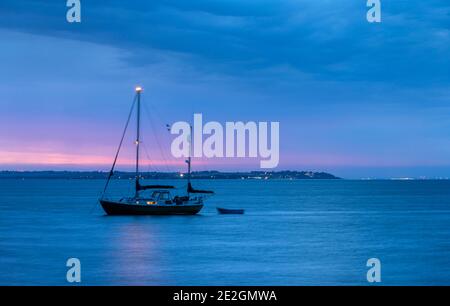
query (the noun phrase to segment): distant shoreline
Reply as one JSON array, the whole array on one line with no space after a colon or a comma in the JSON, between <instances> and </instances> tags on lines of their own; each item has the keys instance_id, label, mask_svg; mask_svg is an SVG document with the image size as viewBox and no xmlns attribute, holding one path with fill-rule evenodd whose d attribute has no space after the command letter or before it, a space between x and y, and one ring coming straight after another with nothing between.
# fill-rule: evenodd
<instances>
[{"instance_id":1,"label":"distant shoreline","mask_svg":"<svg viewBox=\"0 0 450 306\"><path fill-rule=\"evenodd\" d=\"M297 180L334 179L342 179L326 172L298 171L260 171L238 172L203 171L198 171L191 174L192 179L252 179L259 180L274 179ZM13 178L18 179L105 179L109 172L99 171L0 171L0 179L9 179ZM184 179L187 174L178 172L143 172L140 174L143 179ZM134 172L115 171L113 179L130 179L136 177Z\"/></svg>"}]
</instances>

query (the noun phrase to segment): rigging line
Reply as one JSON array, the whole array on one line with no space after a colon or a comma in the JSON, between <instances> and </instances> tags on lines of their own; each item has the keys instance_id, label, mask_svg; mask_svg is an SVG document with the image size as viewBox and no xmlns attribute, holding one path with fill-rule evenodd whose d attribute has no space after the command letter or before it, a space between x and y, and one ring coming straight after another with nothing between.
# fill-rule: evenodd
<instances>
[{"instance_id":1,"label":"rigging line","mask_svg":"<svg viewBox=\"0 0 450 306\"><path fill-rule=\"evenodd\" d=\"M162 111L158 110L157 106L151 103L149 103L148 107L149 107L151 111L155 113L157 118L164 118L164 117L161 112Z\"/></svg>"},{"instance_id":2,"label":"rigging line","mask_svg":"<svg viewBox=\"0 0 450 306\"><path fill-rule=\"evenodd\" d=\"M151 118L150 112L147 107L147 104L144 104L144 108L151 126L153 133L155 137L155 142L156 142L158 147L161 154L161 156L164 162L164 166L165 166L167 172L169 172L169 169L167 165L168 164L168 160L163 151L161 143L157 135L155 126Z\"/></svg>"},{"instance_id":3,"label":"rigging line","mask_svg":"<svg viewBox=\"0 0 450 306\"><path fill-rule=\"evenodd\" d=\"M147 160L146 167L147 165L147 172L153 172L151 171L157 172L157 168L154 168L151 163L150 153L149 155L148 150L148 149L146 145L146 139L143 135L142 137L142 142L141 142L143 149L144 147L144 152L146 156Z\"/></svg>"},{"instance_id":4,"label":"rigging line","mask_svg":"<svg viewBox=\"0 0 450 306\"><path fill-rule=\"evenodd\" d=\"M155 136L155 140L157 144L164 162L165 167L167 172L171 172L170 171L167 164L168 164L168 160L165 155L160 142L157 136L156 129L151 119L150 112L147 107L147 105L146 103L142 103L144 104L144 108L151 126L154 134Z\"/></svg>"},{"instance_id":5,"label":"rigging line","mask_svg":"<svg viewBox=\"0 0 450 306\"><path fill-rule=\"evenodd\" d=\"M164 117L161 112L156 105L150 103L149 107L150 107L153 112L158 116L160 117L158 118L162 118Z\"/></svg>"},{"instance_id":6,"label":"rigging line","mask_svg":"<svg viewBox=\"0 0 450 306\"><path fill-rule=\"evenodd\" d=\"M144 149L144 153L145 152L148 162L147 165L147 169L149 172L154 169L153 168L151 164L151 160L150 155L148 152L148 150L145 142L143 138L142 144ZM156 173L156 169L155 167L155 171Z\"/></svg>"},{"instance_id":7,"label":"rigging line","mask_svg":"<svg viewBox=\"0 0 450 306\"><path fill-rule=\"evenodd\" d=\"M102 195L102 199L104 195L109 184L111 178L113 174L114 170L119 154L121 147L123 143L128 126L133 112L134 107L136 103L137 97L137 93L134 98L126 123L119 145L118 149L116 153L112 167L108 175L107 181L104 188Z\"/></svg>"}]
</instances>

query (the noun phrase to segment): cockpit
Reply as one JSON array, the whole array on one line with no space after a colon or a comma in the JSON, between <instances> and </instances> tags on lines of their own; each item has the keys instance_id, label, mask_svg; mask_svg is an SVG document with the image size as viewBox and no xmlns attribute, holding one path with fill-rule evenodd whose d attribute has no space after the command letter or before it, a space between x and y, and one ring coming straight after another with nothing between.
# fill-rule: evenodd
<instances>
[{"instance_id":1,"label":"cockpit","mask_svg":"<svg viewBox=\"0 0 450 306\"><path fill-rule=\"evenodd\" d=\"M167 201L171 200L171 197L169 192L167 191L155 191L151 193L151 198L157 201Z\"/></svg>"}]
</instances>

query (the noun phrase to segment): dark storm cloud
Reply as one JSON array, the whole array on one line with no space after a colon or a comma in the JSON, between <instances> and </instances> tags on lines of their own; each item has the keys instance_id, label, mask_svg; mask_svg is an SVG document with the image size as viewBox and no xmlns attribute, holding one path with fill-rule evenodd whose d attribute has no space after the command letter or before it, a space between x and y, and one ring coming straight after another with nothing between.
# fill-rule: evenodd
<instances>
[{"instance_id":1,"label":"dark storm cloud","mask_svg":"<svg viewBox=\"0 0 450 306\"><path fill-rule=\"evenodd\" d=\"M318 79L333 80L381 81L395 82L399 84L414 84L447 83L449 79L450 7L448 1L383 1L383 23L370 25L365 18L366 10L365 1L273 1L269 0L251 1L198 1L82 1L82 23L76 25L65 22L65 0L37 1L20 1L4 0L0 5L0 27L53 36L60 36L104 44L126 49L130 56L126 58L130 64L142 64L154 60L152 54L154 49L189 56L191 64L202 70L212 70L231 75L245 75L281 66L288 67L293 71L309 74Z\"/></svg>"}]
</instances>

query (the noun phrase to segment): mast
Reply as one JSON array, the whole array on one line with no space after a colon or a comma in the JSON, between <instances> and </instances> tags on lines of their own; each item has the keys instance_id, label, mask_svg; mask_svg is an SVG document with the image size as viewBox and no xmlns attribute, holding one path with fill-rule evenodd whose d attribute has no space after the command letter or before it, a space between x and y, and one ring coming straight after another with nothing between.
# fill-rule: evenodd
<instances>
[{"instance_id":1,"label":"mast","mask_svg":"<svg viewBox=\"0 0 450 306\"><path fill-rule=\"evenodd\" d=\"M189 154L187 162L188 166L188 173L187 177L188 181L188 191L187 189L188 197L190 193L191 179L191 164L192 146L192 127L190 124L190 131L189 148Z\"/></svg>"},{"instance_id":2,"label":"mast","mask_svg":"<svg viewBox=\"0 0 450 306\"><path fill-rule=\"evenodd\" d=\"M187 174L188 184L187 191L188 197L189 197L191 193L198 194L211 194L215 193L212 191L204 190L194 189L191 184L191 167L192 147L192 126L190 126L190 139L189 144L190 142L189 149L189 155L187 160L186 161L187 165L188 163L188 176Z\"/></svg>"},{"instance_id":3,"label":"mast","mask_svg":"<svg viewBox=\"0 0 450 306\"><path fill-rule=\"evenodd\" d=\"M136 181L135 197L137 198L139 195L139 188L138 190L139 182L139 162L140 142L140 101L142 89L142 87L138 86L137 86L135 90L137 95L137 121L136 142L136 167L135 171L136 171L135 177Z\"/></svg>"}]
</instances>

